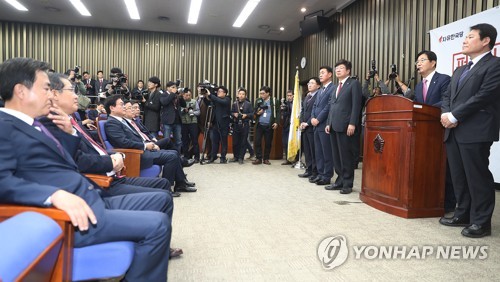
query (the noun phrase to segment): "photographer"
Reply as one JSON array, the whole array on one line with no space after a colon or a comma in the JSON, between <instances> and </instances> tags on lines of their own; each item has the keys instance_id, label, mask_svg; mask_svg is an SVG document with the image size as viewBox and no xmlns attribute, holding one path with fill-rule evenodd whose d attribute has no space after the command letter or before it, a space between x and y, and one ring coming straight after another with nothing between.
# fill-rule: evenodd
<instances>
[{"instance_id":1,"label":"photographer","mask_svg":"<svg viewBox=\"0 0 500 282\"><path fill-rule=\"evenodd\" d=\"M386 94L390 93L390 91L386 84L382 81L381 81L379 77L378 72L372 73L370 70L366 75L365 80L363 83L362 89L362 93L363 95L366 99L380 95L384 93ZM370 95L370 82L370 78L373 78L376 86L373 89Z\"/></svg>"},{"instance_id":2,"label":"photographer","mask_svg":"<svg viewBox=\"0 0 500 282\"><path fill-rule=\"evenodd\" d=\"M274 130L278 127L280 117L277 112L280 106L279 101L274 98L271 98L271 88L267 86L262 86L259 93L260 97L256 101L255 111L256 118L255 141L255 148L256 160L251 163L255 165L264 163L265 164L270 165L269 158L271 149ZM262 151L262 144L261 140L264 135L265 142L264 155Z\"/></svg>"},{"instance_id":3,"label":"photographer","mask_svg":"<svg viewBox=\"0 0 500 282\"><path fill-rule=\"evenodd\" d=\"M88 106L91 102L90 97L89 99L86 95L87 92L85 86L81 80L82 76L78 74L79 70L79 69L78 65L73 69L68 69L65 73L68 77L68 78L72 83L73 88L74 86L74 91L78 98L78 111L77 111L83 121L86 119L86 111Z\"/></svg>"},{"instance_id":4,"label":"photographer","mask_svg":"<svg viewBox=\"0 0 500 282\"><path fill-rule=\"evenodd\" d=\"M198 133L198 117L200 114L200 110L197 103L192 97L192 93L190 89L185 88L182 95L183 98L186 103L186 107L181 107L182 134L182 153L188 160L194 155L194 161L198 163L200 158L199 154ZM189 147L190 143L192 146L192 151L190 155L189 151Z\"/></svg>"},{"instance_id":5,"label":"photographer","mask_svg":"<svg viewBox=\"0 0 500 282\"><path fill-rule=\"evenodd\" d=\"M146 97L148 93L149 93L147 89L144 88L144 84L143 80L138 80L138 81L135 88L132 90L131 94L131 98L139 102L141 114L142 113L144 112L144 105L146 101L145 95Z\"/></svg>"},{"instance_id":6,"label":"photographer","mask_svg":"<svg viewBox=\"0 0 500 282\"><path fill-rule=\"evenodd\" d=\"M202 159L209 159L211 154L211 141L210 136L208 132L207 122L209 122L209 117L212 113L211 103L204 98L208 95L208 89L201 87L202 83L198 83L197 89L198 95L196 101L200 110L200 114L198 120L198 139L200 134L205 135L203 136L205 143L205 147L203 152L201 152L203 156L207 156Z\"/></svg>"},{"instance_id":7,"label":"photographer","mask_svg":"<svg viewBox=\"0 0 500 282\"><path fill-rule=\"evenodd\" d=\"M182 145L182 130L180 112L180 108L186 106L184 99L180 97L177 91L179 80L178 83L170 81L166 84L167 90L160 95L161 113L161 121L164 127L164 137L169 139L172 134L175 140L175 147L180 154Z\"/></svg>"},{"instance_id":8,"label":"photographer","mask_svg":"<svg viewBox=\"0 0 500 282\"><path fill-rule=\"evenodd\" d=\"M237 101L234 102L231 109L231 113L233 118L234 123L233 130L233 151L234 157L230 162L239 162L239 164L244 164L244 157L246 150L246 144L251 124L252 116L253 112L253 108L250 102L246 99L247 93L246 89L240 87L237 94Z\"/></svg>"},{"instance_id":9,"label":"photographer","mask_svg":"<svg viewBox=\"0 0 500 282\"><path fill-rule=\"evenodd\" d=\"M126 100L130 99L131 95L131 94L127 85L127 78L120 68L112 68L110 72L111 81L105 86L106 91L105 93L106 97L117 94L118 94L122 95Z\"/></svg>"},{"instance_id":10,"label":"photographer","mask_svg":"<svg viewBox=\"0 0 500 282\"><path fill-rule=\"evenodd\" d=\"M286 94L286 100L282 98L280 109L281 119L283 122L282 143L284 151L285 151L285 161L280 165L292 165L293 163L289 161L287 156L288 154L288 139L289 135L291 118L291 114L293 103L293 98L294 98L292 90L288 90Z\"/></svg>"},{"instance_id":11,"label":"photographer","mask_svg":"<svg viewBox=\"0 0 500 282\"><path fill-rule=\"evenodd\" d=\"M152 76L154 77L149 78L147 85L148 91L149 91L148 98L144 106L144 125L148 128L152 135L156 138L158 137L158 133L160 130L160 112L161 106L160 101L160 97L163 92L160 89L161 85L159 77Z\"/></svg>"},{"instance_id":12,"label":"photographer","mask_svg":"<svg viewBox=\"0 0 500 282\"><path fill-rule=\"evenodd\" d=\"M227 96L228 90L225 86L221 86L217 88L216 95L210 92L210 95L208 95L207 100L211 101L214 108L213 111L213 118L211 126L210 135L212 143L211 157L208 163L213 163L217 159L217 155L219 147L219 144L221 144L221 154L220 163L223 164L227 163L226 157L228 146L228 138L230 122L230 111L231 99Z\"/></svg>"}]
</instances>

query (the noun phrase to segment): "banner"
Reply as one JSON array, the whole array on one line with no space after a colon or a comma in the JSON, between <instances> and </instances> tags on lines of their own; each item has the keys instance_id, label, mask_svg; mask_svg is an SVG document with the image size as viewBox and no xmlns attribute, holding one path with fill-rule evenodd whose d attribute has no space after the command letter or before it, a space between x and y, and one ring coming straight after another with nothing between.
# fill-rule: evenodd
<instances>
[{"instance_id":1,"label":"banner","mask_svg":"<svg viewBox=\"0 0 500 282\"><path fill-rule=\"evenodd\" d=\"M294 92L293 105L291 113L290 122L290 127L288 141L288 145L287 160L291 162L295 161L295 159L300 148L301 132L299 129L300 122L301 100L299 89L299 71L297 70L295 78Z\"/></svg>"},{"instance_id":2,"label":"banner","mask_svg":"<svg viewBox=\"0 0 500 282\"><path fill-rule=\"evenodd\" d=\"M497 33L500 33L500 5L493 8L438 28L430 31L431 50L436 53L438 60L436 71L440 73L451 75L456 68L468 63L469 58L461 53L462 49L462 43L469 32L471 26L481 23L487 23L492 25L497 29ZM493 174L495 182L500 183L500 142L494 142L491 148L490 155L490 162L489 169ZM497 41L492 51L493 56L500 57L500 36L497 35Z\"/></svg>"}]
</instances>

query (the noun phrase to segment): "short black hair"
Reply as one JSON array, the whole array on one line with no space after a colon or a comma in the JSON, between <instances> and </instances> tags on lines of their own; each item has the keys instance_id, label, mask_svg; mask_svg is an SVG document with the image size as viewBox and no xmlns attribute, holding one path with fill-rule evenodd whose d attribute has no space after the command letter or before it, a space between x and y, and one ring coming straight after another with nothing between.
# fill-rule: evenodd
<instances>
[{"instance_id":1,"label":"short black hair","mask_svg":"<svg viewBox=\"0 0 500 282\"><path fill-rule=\"evenodd\" d=\"M219 86L218 89L222 89L225 94L229 93L228 92L228 91L227 87L223 86Z\"/></svg>"},{"instance_id":2,"label":"short black hair","mask_svg":"<svg viewBox=\"0 0 500 282\"><path fill-rule=\"evenodd\" d=\"M485 23L481 23L470 27L470 30L477 30L479 31L480 39L482 40L486 37L490 38L489 46L490 50L494 48L496 42L497 32L496 28L493 26L489 24Z\"/></svg>"},{"instance_id":3,"label":"short black hair","mask_svg":"<svg viewBox=\"0 0 500 282\"><path fill-rule=\"evenodd\" d=\"M333 70L331 66L323 65L325 66L321 66L319 69L319 70L326 69L329 73L333 73Z\"/></svg>"},{"instance_id":4,"label":"short black hair","mask_svg":"<svg viewBox=\"0 0 500 282\"><path fill-rule=\"evenodd\" d=\"M102 70L98 70L97 73L97 74L102 73L103 75L103 71Z\"/></svg>"},{"instance_id":5,"label":"short black hair","mask_svg":"<svg viewBox=\"0 0 500 282\"><path fill-rule=\"evenodd\" d=\"M88 71L84 71L82 74L82 75L89 74L89 72Z\"/></svg>"},{"instance_id":6,"label":"short black hair","mask_svg":"<svg viewBox=\"0 0 500 282\"><path fill-rule=\"evenodd\" d=\"M321 85L321 83L319 77L312 77L308 80L313 80L317 83L315 84Z\"/></svg>"},{"instance_id":7,"label":"short black hair","mask_svg":"<svg viewBox=\"0 0 500 282\"><path fill-rule=\"evenodd\" d=\"M259 91L263 91L267 93L271 94L271 88L268 86L262 86Z\"/></svg>"},{"instance_id":8,"label":"short black hair","mask_svg":"<svg viewBox=\"0 0 500 282\"><path fill-rule=\"evenodd\" d=\"M247 94L247 90L245 88L241 87L239 89L238 87L238 92L242 91L246 94L245 95Z\"/></svg>"},{"instance_id":9,"label":"short black hair","mask_svg":"<svg viewBox=\"0 0 500 282\"><path fill-rule=\"evenodd\" d=\"M21 84L31 89L33 85L36 78L36 73L39 71L46 71L50 68L49 64L45 62L39 61L29 58L12 58L0 64L0 94L3 101L8 101L12 99L15 85Z\"/></svg>"},{"instance_id":10,"label":"short black hair","mask_svg":"<svg viewBox=\"0 0 500 282\"><path fill-rule=\"evenodd\" d=\"M138 80L137 83L142 82L144 85L144 81L142 80Z\"/></svg>"},{"instance_id":11,"label":"short black hair","mask_svg":"<svg viewBox=\"0 0 500 282\"><path fill-rule=\"evenodd\" d=\"M62 78L67 79L68 79L66 75L58 73L50 73L48 74L50 82L50 86L52 90L56 90L60 92L61 92L64 87L64 84L62 80L61 80Z\"/></svg>"},{"instance_id":12,"label":"short black hair","mask_svg":"<svg viewBox=\"0 0 500 282\"><path fill-rule=\"evenodd\" d=\"M166 86L167 88L172 86L177 84L173 81L168 81L170 82L167 82Z\"/></svg>"},{"instance_id":13,"label":"short black hair","mask_svg":"<svg viewBox=\"0 0 500 282\"><path fill-rule=\"evenodd\" d=\"M430 61L436 61L437 63L437 55L432 51L426 50L422 50L424 51L419 52L416 57L417 60L421 55L425 54Z\"/></svg>"},{"instance_id":14,"label":"short black hair","mask_svg":"<svg viewBox=\"0 0 500 282\"><path fill-rule=\"evenodd\" d=\"M107 98L104 103L104 105L105 109L109 116L110 113L111 115L111 110L110 108L111 106L116 107L116 104L117 100L122 99L123 99L122 95L115 94L117 95L112 95Z\"/></svg>"},{"instance_id":15,"label":"short black hair","mask_svg":"<svg viewBox=\"0 0 500 282\"><path fill-rule=\"evenodd\" d=\"M343 65L347 68L345 69L351 71L352 67L352 63L351 62L344 59L340 59L342 60L337 61L335 65L335 67L336 67L340 65Z\"/></svg>"},{"instance_id":16,"label":"short black hair","mask_svg":"<svg viewBox=\"0 0 500 282\"><path fill-rule=\"evenodd\" d=\"M110 71L110 73L115 74L122 73L122 70L120 68L116 67L112 68Z\"/></svg>"}]
</instances>

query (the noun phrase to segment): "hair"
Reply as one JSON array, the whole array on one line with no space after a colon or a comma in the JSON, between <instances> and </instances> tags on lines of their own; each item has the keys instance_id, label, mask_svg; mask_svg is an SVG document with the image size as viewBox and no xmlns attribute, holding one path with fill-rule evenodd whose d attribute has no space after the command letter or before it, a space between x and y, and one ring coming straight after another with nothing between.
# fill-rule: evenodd
<instances>
[{"instance_id":1,"label":"hair","mask_svg":"<svg viewBox=\"0 0 500 282\"><path fill-rule=\"evenodd\" d=\"M39 61L29 58L15 58L7 60L0 65L0 93L2 100L7 101L12 100L14 88L17 84L21 84L31 89L35 81L37 72L40 71L46 71L50 68L49 64L45 62Z\"/></svg>"},{"instance_id":2,"label":"hair","mask_svg":"<svg viewBox=\"0 0 500 282\"><path fill-rule=\"evenodd\" d=\"M142 82L144 85L144 81L142 80L138 80L137 83Z\"/></svg>"},{"instance_id":3,"label":"hair","mask_svg":"<svg viewBox=\"0 0 500 282\"><path fill-rule=\"evenodd\" d=\"M89 74L89 72L88 71L84 71L82 74L82 75Z\"/></svg>"},{"instance_id":4,"label":"hair","mask_svg":"<svg viewBox=\"0 0 500 282\"><path fill-rule=\"evenodd\" d=\"M490 50L494 48L496 42L497 32L497 31L494 26L485 23L481 23L470 27L470 30L478 30L480 37L481 41L482 40L486 37L490 38L489 46Z\"/></svg>"},{"instance_id":5,"label":"hair","mask_svg":"<svg viewBox=\"0 0 500 282\"><path fill-rule=\"evenodd\" d=\"M102 70L98 70L97 73L98 75L99 73L103 74L103 71Z\"/></svg>"},{"instance_id":6,"label":"hair","mask_svg":"<svg viewBox=\"0 0 500 282\"><path fill-rule=\"evenodd\" d=\"M172 86L176 85L176 83L172 81L168 81L170 82L167 82L166 86L167 88Z\"/></svg>"},{"instance_id":7,"label":"hair","mask_svg":"<svg viewBox=\"0 0 500 282\"><path fill-rule=\"evenodd\" d=\"M268 86L262 86L259 91L263 91L267 93L271 94L271 88Z\"/></svg>"},{"instance_id":8,"label":"hair","mask_svg":"<svg viewBox=\"0 0 500 282\"><path fill-rule=\"evenodd\" d=\"M424 50L420 52L419 52L416 57L416 59L417 61L419 56L420 57L421 55L425 54L430 61L434 61L437 62L437 56L433 51Z\"/></svg>"},{"instance_id":9,"label":"hair","mask_svg":"<svg viewBox=\"0 0 500 282\"><path fill-rule=\"evenodd\" d=\"M352 63L351 62L344 59L340 59L342 60L337 61L335 65L335 67L336 67L340 65L343 65L347 68L345 69L351 71L352 67Z\"/></svg>"},{"instance_id":10,"label":"hair","mask_svg":"<svg viewBox=\"0 0 500 282\"><path fill-rule=\"evenodd\" d=\"M239 89L238 87L238 92L242 91L246 94L244 95L247 95L247 90L245 88L241 87Z\"/></svg>"},{"instance_id":11,"label":"hair","mask_svg":"<svg viewBox=\"0 0 500 282\"><path fill-rule=\"evenodd\" d=\"M110 108L111 106L116 107L116 101L123 98L122 95L113 95L111 96L110 96L105 100L104 105L105 109L109 116L110 113L111 115L111 110Z\"/></svg>"},{"instance_id":12,"label":"hair","mask_svg":"<svg viewBox=\"0 0 500 282\"><path fill-rule=\"evenodd\" d=\"M289 89L288 91L287 89L287 94L290 93L294 94L293 93L293 90Z\"/></svg>"},{"instance_id":13,"label":"hair","mask_svg":"<svg viewBox=\"0 0 500 282\"><path fill-rule=\"evenodd\" d=\"M132 105L132 106L136 104L139 104L139 101L137 100L129 100L129 101Z\"/></svg>"},{"instance_id":14,"label":"hair","mask_svg":"<svg viewBox=\"0 0 500 282\"><path fill-rule=\"evenodd\" d=\"M308 80L313 80L317 83L315 84L321 85L321 83L319 77L312 77Z\"/></svg>"},{"instance_id":15,"label":"hair","mask_svg":"<svg viewBox=\"0 0 500 282\"><path fill-rule=\"evenodd\" d=\"M48 76L49 76L50 84L51 89L54 90L61 92L64 87L64 83L63 83L62 79L68 79L66 75L58 73L49 73Z\"/></svg>"},{"instance_id":16,"label":"hair","mask_svg":"<svg viewBox=\"0 0 500 282\"><path fill-rule=\"evenodd\" d=\"M225 94L229 93L228 92L228 89L224 86L219 86L218 89L222 89Z\"/></svg>"},{"instance_id":17,"label":"hair","mask_svg":"<svg viewBox=\"0 0 500 282\"><path fill-rule=\"evenodd\" d=\"M122 73L122 70L120 68L114 67L110 70L110 73L114 74L121 73Z\"/></svg>"},{"instance_id":18,"label":"hair","mask_svg":"<svg viewBox=\"0 0 500 282\"><path fill-rule=\"evenodd\" d=\"M326 72L333 73L333 71L332 67L325 65L323 66L322 66L318 69L320 70L325 69L328 71Z\"/></svg>"}]
</instances>

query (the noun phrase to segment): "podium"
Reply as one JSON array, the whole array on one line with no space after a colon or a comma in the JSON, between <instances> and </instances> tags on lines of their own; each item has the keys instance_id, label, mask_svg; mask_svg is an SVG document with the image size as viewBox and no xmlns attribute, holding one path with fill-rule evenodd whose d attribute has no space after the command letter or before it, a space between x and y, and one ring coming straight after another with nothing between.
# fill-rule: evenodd
<instances>
[{"instance_id":1,"label":"podium","mask_svg":"<svg viewBox=\"0 0 500 282\"><path fill-rule=\"evenodd\" d=\"M362 186L360 198L363 202L379 210L398 216L406 218L433 217L443 216L444 212L445 153L445 149L443 141L444 129L440 123L441 110L433 106L416 103L402 96L382 95L369 100L366 107L366 115L363 154Z\"/></svg>"}]
</instances>

